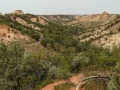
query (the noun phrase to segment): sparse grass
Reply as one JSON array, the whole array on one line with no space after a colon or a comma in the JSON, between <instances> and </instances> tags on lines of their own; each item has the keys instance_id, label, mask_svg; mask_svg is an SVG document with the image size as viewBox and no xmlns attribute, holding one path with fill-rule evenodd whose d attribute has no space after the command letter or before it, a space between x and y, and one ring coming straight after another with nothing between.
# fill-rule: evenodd
<instances>
[{"instance_id":1,"label":"sparse grass","mask_svg":"<svg viewBox=\"0 0 120 90\"><path fill-rule=\"evenodd\" d=\"M106 90L106 84L105 80L97 80L93 79L95 80L90 79L85 85L84 88L85 86L85 90Z\"/></svg>"}]
</instances>

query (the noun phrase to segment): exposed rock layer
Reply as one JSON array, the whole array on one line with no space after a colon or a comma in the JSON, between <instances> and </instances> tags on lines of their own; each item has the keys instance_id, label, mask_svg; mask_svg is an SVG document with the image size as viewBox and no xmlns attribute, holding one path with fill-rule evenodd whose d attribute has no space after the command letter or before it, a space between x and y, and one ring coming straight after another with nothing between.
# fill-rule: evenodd
<instances>
[{"instance_id":1,"label":"exposed rock layer","mask_svg":"<svg viewBox=\"0 0 120 90\"><path fill-rule=\"evenodd\" d=\"M24 14L22 10L16 10L12 13L14 14L23 15Z\"/></svg>"}]
</instances>

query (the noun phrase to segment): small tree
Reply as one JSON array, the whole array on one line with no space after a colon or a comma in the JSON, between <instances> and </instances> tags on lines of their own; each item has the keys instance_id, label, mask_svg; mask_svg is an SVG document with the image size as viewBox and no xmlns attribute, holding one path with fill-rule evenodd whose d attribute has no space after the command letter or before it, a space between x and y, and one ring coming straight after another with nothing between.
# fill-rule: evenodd
<instances>
[{"instance_id":1,"label":"small tree","mask_svg":"<svg viewBox=\"0 0 120 90\"><path fill-rule=\"evenodd\" d=\"M111 76L111 80L108 82L107 86L108 90L120 90L120 73L119 75L120 71L120 62L118 61L114 69L115 71L116 72L112 72Z\"/></svg>"},{"instance_id":2,"label":"small tree","mask_svg":"<svg viewBox=\"0 0 120 90\"><path fill-rule=\"evenodd\" d=\"M83 53L78 53L80 54L77 54L75 58L73 60L71 64L71 70L75 72L78 72L82 66L83 67L86 66L89 62L88 56L87 58Z\"/></svg>"},{"instance_id":3,"label":"small tree","mask_svg":"<svg viewBox=\"0 0 120 90\"><path fill-rule=\"evenodd\" d=\"M23 77L20 77L20 68L22 64L22 61L21 61L23 57L24 53L24 49L22 45L21 47L21 44L17 42L14 42L10 43L7 47L6 45L2 43L1 45L0 43L0 56L3 56L1 57L0 58L0 65L1 63L0 68L0 75L1 73L0 78L0 83L3 85L0 85L0 89L3 90L1 89L8 90L20 90L20 79Z\"/></svg>"}]
</instances>

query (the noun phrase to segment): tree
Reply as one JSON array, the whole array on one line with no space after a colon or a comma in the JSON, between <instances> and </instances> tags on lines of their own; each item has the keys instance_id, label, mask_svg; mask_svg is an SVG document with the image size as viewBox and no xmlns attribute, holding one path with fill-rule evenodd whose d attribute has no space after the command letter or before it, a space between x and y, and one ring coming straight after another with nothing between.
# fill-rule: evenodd
<instances>
[{"instance_id":1,"label":"tree","mask_svg":"<svg viewBox=\"0 0 120 90\"><path fill-rule=\"evenodd\" d=\"M114 69L114 73L113 71L111 75L111 79L107 84L107 86L108 90L120 90L120 62L119 60L116 64L115 68Z\"/></svg>"},{"instance_id":2,"label":"tree","mask_svg":"<svg viewBox=\"0 0 120 90\"><path fill-rule=\"evenodd\" d=\"M9 89L12 90L20 90L20 81L21 77L19 76L20 72L20 68L22 64L21 60L22 60L24 53L24 49L22 45L21 47L21 44L17 42L14 42L10 43L7 47L6 45L2 43L1 45L0 43L0 57L1 55L0 60L0 64L1 62L0 69L0 74L3 74L1 75L0 76L0 83L3 85L0 85L0 89L9 90Z\"/></svg>"},{"instance_id":3,"label":"tree","mask_svg":"<svg viewBox=\"0 0 120 90\"><path fill-rule=\"evenodd\" d=\"M0 90L29 90L33 88L37 85L41 83L48 75L48 72L51 72L52 74L52 68L49 68L52 66L50 62L49 63L41 58L41 61L37 55L31 52L25 52L24 47L18 42L16 41L11 43L7 45L3 44L0 44L0 75Z\"/></svg>"},{"instance_id":4,"label":"tree","mask_svg":"<svg viewBox=\"0 0 120 90\"><path fill-rule=\"evenodd\" d=\"M77 54L71 63L71 70L75 72L78 72L79 71L81 67L86 66L89 62L88 56L87 58L83 53L78 53L80 54Z\"/></svg>"}]
</instances>

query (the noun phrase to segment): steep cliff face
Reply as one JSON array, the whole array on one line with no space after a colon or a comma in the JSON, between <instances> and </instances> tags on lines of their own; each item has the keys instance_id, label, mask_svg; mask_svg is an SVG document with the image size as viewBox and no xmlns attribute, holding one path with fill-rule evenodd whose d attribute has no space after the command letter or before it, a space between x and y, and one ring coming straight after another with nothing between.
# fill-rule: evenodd
<instances>
[{"instance_id":1,"label":"steep cliff face","mask_svg":"<svg viewBox=\"0 0 120 90\"><path fill-rule=\"evenodd\" d=\"M25 13L21 10L16 10L12 13L14 14L23 15Z\"/></svg>"},{"instance_id":2,"label":"steep cliff face","mask_svg":"<svg viewBox=\"0 0 120 90\"><path fill-rule=\"evenodd\" d=\"M17 40L21 42L22 43L26 43L30 42L31 38L30 37L26 35L22 35L22 33L21 32L6 25L0 25L0 42L8 43L14 40Z\"/></svg>"}]
</instances>

